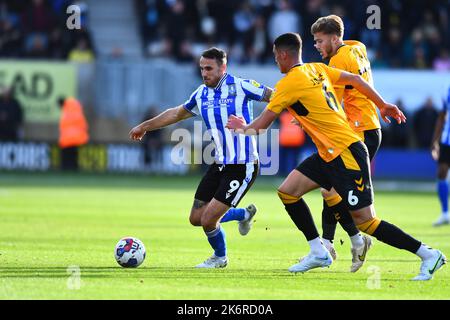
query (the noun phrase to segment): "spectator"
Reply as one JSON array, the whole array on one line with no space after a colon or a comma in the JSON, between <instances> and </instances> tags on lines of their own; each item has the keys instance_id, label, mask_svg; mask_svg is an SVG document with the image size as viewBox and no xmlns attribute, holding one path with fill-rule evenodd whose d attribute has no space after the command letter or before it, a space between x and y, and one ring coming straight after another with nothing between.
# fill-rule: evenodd
<instances>
[{"instance_id":1,"label":"spectator","mask_svg":"<svg viewBox=\"0 0 450 320\"><path fill-rule=\"evenodd\" d=\"M19 57L22 53L22 47L23 35L20 29L16 23L14 23L14 18L9 18L2 20L0 18L0 57Z\"/></svg>"},{"instance_id":2,"label":"spectator","mask_svg":"<svg viewBox=\"0 0 450 320\"><path fill-rule=\"evenodd\" d=\"M439 71L450 71L450 59L449 50L444 48L442 48L438 57L434 60L433 65L433 69Z\"/></svg>"},{"instance_id":3,"label":"spectator","mask_svg":"<svg viewBox=\"0 0 450 320\"><path fill-rule=\"evenodd\" d=\"M88 48L88 44L86 39L82 38L80 38L75 48L72 49L69 54L68 59L69 61L81 63L88 63L93 61L94 59L94 55L91 49Z\"/></svg>"},{"instance_id":4,"label":"spectator","mask_svg":"<svg viewBox=\"0 0 450 320\"><path fill-rule=\"evenodd\" d=\"M64 98L66 97L61 97L58 101L61 111L59 126L60 133L59 138L59 145L61 152L61 166L62 170L78 171L78 148L88 142L89 138L88 129L88 125L83 112L83 107L79 101L72 97Z\"/></svg>"},{"instance_id":5,"label":"spectator","mask_svg":"<svg viewBox=\"0 0 450 320\"><path fill-rule=\"evenodd\" d=\"M154 130L156 131L147 132L142 139L141 144L144 154L144 161L146 169L150 169L154 166L162 163L162 149L163 145L162 136L163 130ZM157 114L154 107L150 107L143 118L143 121L150 119L156 116Z\"/></svg>"},{"instance_id":6,"label":"spectator","mask_svg":"<svg viewBox=\"0 0 450 320\"><path fill-rule=\"evenodd\" d=\"M10 88L1 88L0 95L0 141L17 141L22 137L23 114L21 106L17 100L13 97Z\"/></svg>"},{"instance_id":7,"label":"spectator","mask_svg":"<svg viewBox=\"0 0 450 320\"><path fill-rule=\"evenodd\" d=\"M438 116L438 112L434 105L431 97L427 97L425 104L414 114L413 123L414 133L417 145L419 148L428 149L431 144L432 139L435 125Z\"/></svg>"},{"instance_id":8,"label":"spectator","mask_svg":"<svg viewBox=\"0 0 450 320\"><path fill-rule=\"evenodd\" d=\"M399 124L393 120L386 129L389 131L389 137L388 142L389 146L396 148L407 148L409 143L409 122ZM404 114L408 119L408 114L404 108L403 101L400 99L395 102L398 107Z\"/></svg>"},{"instance_id":9,"label":"spectator","mask_svg":"<svg viewBox=\"0 0 450 320\"><path fill-rule=\"evenodd\" d=\"M278 0L278 9L272 15L269 20L268 26L268 30L269 36L271 43L280 35L289 32L295 32L302 33L301 26L301 18L297 12L292 9L292 6L289 0Z\"/></svg>"}]
</instances>

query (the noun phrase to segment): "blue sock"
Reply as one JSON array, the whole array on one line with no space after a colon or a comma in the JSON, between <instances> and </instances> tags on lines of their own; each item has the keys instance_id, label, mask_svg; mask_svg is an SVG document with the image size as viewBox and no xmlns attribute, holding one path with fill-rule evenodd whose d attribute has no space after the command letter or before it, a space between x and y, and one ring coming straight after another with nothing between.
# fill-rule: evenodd
<instances>
[{"instance_id":1,"label":"blue sock","mask_svg":"<svg viewBox=\"0 0 450 320\"><path fill-rule=\"evenodd\" d=\"M221 223L224 222L232 221L234 220L241 221L245 219L245 209L241 208L230 208L225 214L220 221Z\"/></svg>"},{"instance_id":2,"label":"blue sock","mask_svg":"<svg viewBox=\"0 0 450 320\"><path fill-rule=\"evenodd\" d=\"M441 205L442 211L443 213L447 213L448 211L448 198L449 188L447 180L439 180L438 183L438 194Z\"/></svg>"},{"instance_id":3,"label":"blue sock","mask_svg":"<svg viewBox=\"0 0 450 320\"><path fill-rule=\"evenodd\" d=\"M226 256L226 250L225 233L219 224L219 227L214 230L204 233L208 236L208 241L213 249L214 249L214 254L218 257L222 257Z\"/></svg>"}]
</instances>

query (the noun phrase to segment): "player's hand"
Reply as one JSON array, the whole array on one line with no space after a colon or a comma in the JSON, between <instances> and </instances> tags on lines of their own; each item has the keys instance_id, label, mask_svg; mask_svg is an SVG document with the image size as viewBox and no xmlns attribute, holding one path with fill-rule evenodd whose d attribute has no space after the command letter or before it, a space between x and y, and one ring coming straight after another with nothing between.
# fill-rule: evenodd
<instances>
[{"instance_id":1,"label":"player's hand","mask_svg":"<svg viewBox=\"0 0 450 320\"><path fill-rule=\"evenodd\" d=\"M244 118L242 117L238 117L234 115L230 115L227 122L226 127L227 128L231 130L235 130L244 129L246 126L246 122Z\"/></svg>"},{"instance_id":2,"label":"player's hand","mask_svg":"<svg viewBox=\"0 0 450 320\"><path fill-rule=\"evenodd\" d=\"M436 143L433 143L431 150L431 155L433 159L433 160L438 161L440 152L440 147L438 142L434 142Z\"/></svg>"},{"instance_id":3,"label":"player's hand","mask_svg":"<svg viewBox=\"0 0 450 320\"><path fill-rule=\"evenodd\" d=\"M139 125L135 127L129 132L129 136L131 140L141 140L145 134L147 132L140 126L142 125Z\"/></svg>"},{"instance_id":4,"label":"player's hand","mask_svg":"<svg viewBox=\"0 0 450 320\"><path fill-rule=\"evenodd\" d=\"M387 117L391 117L396 120L398 124L405 123L406 121L406 117L403 113L396 105L388 103L385 103L380 109L380 114L384 122L389 123L391 123L390 119Z\"/></svg>"}]
</instances>

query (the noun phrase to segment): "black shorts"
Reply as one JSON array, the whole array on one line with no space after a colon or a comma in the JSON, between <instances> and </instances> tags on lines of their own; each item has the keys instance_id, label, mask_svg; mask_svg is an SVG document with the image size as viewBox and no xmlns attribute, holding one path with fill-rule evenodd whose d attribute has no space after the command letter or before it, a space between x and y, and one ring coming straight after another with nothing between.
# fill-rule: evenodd
<instances>
[{"instance_id":1,"label":"black shorts","mask_svg":"<svg viewBox=\"0 0 450 320\"><path fill-rule=\"evenodd\" d=\"M381 143L382 137L381 129L374 129L372 130L367 130L362 132L364 132L363 141L364 143L367 147L370 161L372 161L380 147Z\"/></svg>"},{"instance_id":2,"label":"black shorts","mask_svg":"<svg viewBox=\"0 0 450 320\"><path fill-rule=\"evenodd\" d=\"M257 162L256 163L240 164L230 164L226 165L220 164L212 164L200 182L195 195L195 199L207 202L211 201L213 198L231 207L236 207L254 182L258 173L259 166Z\"/></svg>"},{"instance_id":3,"label":"black shorts","mask_svg":"<svg viewBox=\"0 0 450 320\"><path fill-rule=\"evenodd\" d=\"M316 152L311 156L302 162L296 169L325 189L329 190L333 187L342 198L347 203L349 210L357 210L372 205L374 196L373 193L370 169L368 151L364 143L359 141L352 144L336 158L329 162L325 162Z\"/></svg>"},{"instance_id":4,"label":"black shorts","mask_svg":"<svg viewBox=\"0 0 450 320\"><path fill-rule=\"evenodd\" d=\"M450 165L450 146L446 145L445 145L441 143L440 146L439 150L439 154L438 163L445 163L449 165Z\"/></svg>"}]
</instances>

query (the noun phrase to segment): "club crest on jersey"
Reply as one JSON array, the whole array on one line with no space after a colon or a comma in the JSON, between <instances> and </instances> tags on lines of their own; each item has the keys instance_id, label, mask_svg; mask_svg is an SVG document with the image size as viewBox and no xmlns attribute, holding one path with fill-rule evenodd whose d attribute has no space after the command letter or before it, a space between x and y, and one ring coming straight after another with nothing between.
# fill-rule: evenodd
<instances>
[{"instance_id":1,"label":"club crest on jersey","mask_svg":"<svg viewBox=\"0 0 450 320\"><path fill-rule=\"evenodd\" d=\"M234 96L238 95L236 93L236 88L235 84L231 84L229 85L228 86L228 90L229 96Z\"/></svg>"},{"instance_id":2,"label":"club crest on jersey","mask_svg":"<svg viewBox=\"0 0 450 320\"><path fill-rule=\"evenodd\" d=\"M208 88L206 87L204 87L202 92L202 96L203 98L208 96Z\"/></svg>"}]
</instances>

